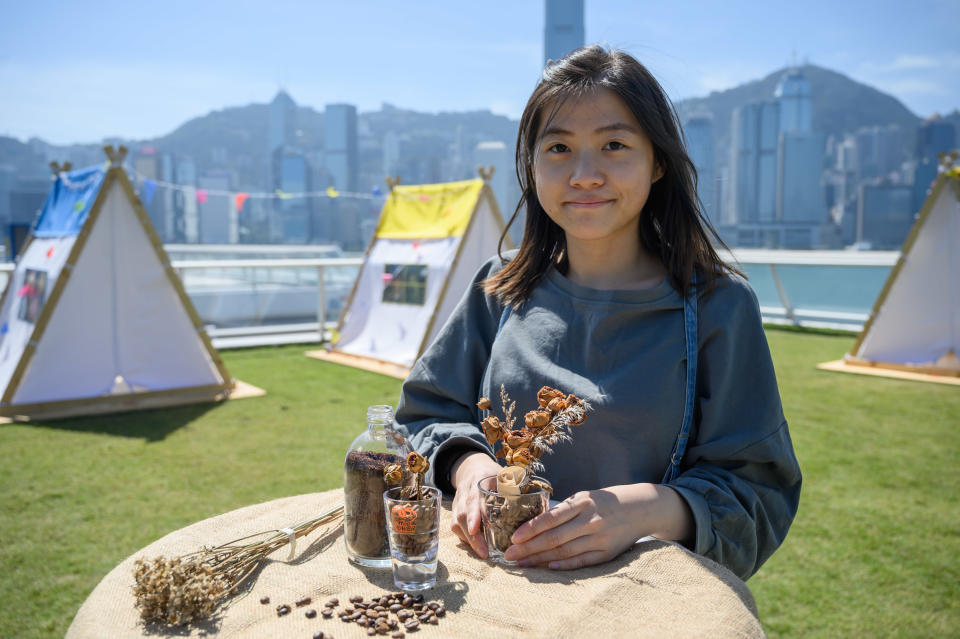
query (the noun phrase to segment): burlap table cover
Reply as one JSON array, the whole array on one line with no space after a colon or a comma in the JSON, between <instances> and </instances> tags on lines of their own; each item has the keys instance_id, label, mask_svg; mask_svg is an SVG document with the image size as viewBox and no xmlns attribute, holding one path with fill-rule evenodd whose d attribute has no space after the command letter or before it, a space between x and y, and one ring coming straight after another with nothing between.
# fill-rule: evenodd
<instances>
[{"instance_id":1,"label":"burlap table cover","mask_svg":"<svg viewBox=\"0 0 960 639\"><path fill-rule=\"evenodd\" d=\"M407 635L420 638L495 637L764 637L752 596L746 585L728 570L675 544L657 541L642 542L612 562L574 571L509 568L476 558L450 531L450 503L445 503L442 515L437 586L423 593L428 600L442 602L449 612L437 626L426 625ZM342 489L331 491L285 498L243 508L194 524L164 537L132 555L106 575L78 611L66 635L69 639L159 636L296 637L308 639L320 630L337 638L367 637L367 629L338 619L306 618L303 607L279 618L274 607L309 596L318 612L326 600L335 595L345 607L350 596L358 594L368 598L396 590L389 570L363 569L348 562L340 526L324 534L316 531L298 541L295 558L287 564L288 547L271 554L253 585L219 610L216 618L194 627L174 628L142 624L134 605L132 569L135 558L171 557L253 533L287 526L316 515L342 501ZM259 603L262 596L270 596L270 605Z\"/></svg>"}]
</instances>

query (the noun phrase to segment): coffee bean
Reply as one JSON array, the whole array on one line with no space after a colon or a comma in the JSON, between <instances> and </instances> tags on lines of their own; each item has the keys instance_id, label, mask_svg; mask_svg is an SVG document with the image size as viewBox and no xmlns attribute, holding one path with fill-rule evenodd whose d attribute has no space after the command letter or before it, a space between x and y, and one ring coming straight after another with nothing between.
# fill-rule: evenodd
<instances>
[{"instance_id":1,"label":"coffee bean","mask_svg":"<svg viewBox=\"0 0 960 639\"><path fill-rule=\"evenodd\" d=\"M414 599L408 595L402 599L402 605L406 608L407 608L411 607L414 603Z\"/></svg>"},{"instance_id":2,"label":"coffee bean","mask_svg":"<svg viewBox=\"0 0 960 639\"><path fill-rule=\"evenodd\" d=\"M314 618L318 615L317 614L316 610L312 609L308 609L305 613L306 618L310 618L310 619Z\"/></svg>"},{"instance_id":3,"label":"coffee bean","mask_svg":"<svg viewBox=\"0 0 960 639\"><path fill-rule=\"evenodd\" d=\"M414 603L413 606L412 606L415 611L419 611L423 609L423 604L421 603Z\"/></svg>"},{"instance_id":4,"label":"coffee bean","mask_svg":"<svg viewBox=\"0 0 960 639\"><path fill-rule=\"evenodd\" d=\"M319 631L313 635L313 639L328 639L324 632L323 631Z\"/></svg>"},{"instance_id":5,"label":"coffee bean","mask_svg":"<svg viewBox=\"0 0 960 639\"><path fill-rule=\"evenodd\" d=\"M402 605L395 603L390 606L390 611L396 613L402 609Z\"/></svg>"},{"instance_id":6,"label":"coffee bean","mask_svg":"<svg viewBox=\"0 0 960 639\"><path fill-rule=\"evenodd\" d=\"M330 608L335 607L339 605L339 600L336 598L331 598L324 604L325 606Z\"/></svg>"},{"instance_id":7,"label":"coffee bean","mask_svg":"<svg viewBox=\"0 0 960 639\"><path fill-rule=\"evenodd\" d=\"M321 615L326 619L327 619L331 618L333 614L333 610L329 608L325 608L321 611Z\"/></svg>"},{"instance_id":8,"label":"coffee bean","mask_svg":"<svg viewBox=\"0 0 960 639\"><path fill-rule=\"evenodd\" d=\"M395 619L391 618L387 620L387 624L389 625L391 629L396 629L398 626L398 621Z\"/></svg>"},{"instance_id":9,"label":"coffee bean","mask_svg":"<svg viewBox=\"0 0 960 639\"><path fill-rule=\"evenodd\" d=\"M366 617L362 617L358 619L357 618L356 623L362 627L366 627L369 625L369 621Z\"/></svg>"},{"instance_id":10,"label":"coffee bean","mask_svg":"<svg viewBox=\"0 0 960 639\"><path fill-rule=\"evenodd\" d=\"M403 639L405 635L402 631L398 631L396 632L395 632L391 635L392 639Z\"/></svg>"},{"instance_id":11,"label":"coffee bean","mask_svg":"<svg viewBox=\"0 0 960 639\"><path fill-rule=\"evenodd\" d=\"M439 617L444 617L446 613L446 609L441 604L440 608L439 606L435 612L435 614Z\"/></svg>"},{"instance_id":12,"label":"coffee bean","mask_svg":"<svg viewBox=\"0 0 960 639\"><path fill-rule=\"evenodd\" d=\"M438 623L438 619L436 615L431 615L427 622L428 623L432 625L437 625Z\"/></svg>"},{"instance_id":13,"label":"coffee bean","mask_svg":"<svg viewBox=\"0 0 960 639\"><path fill-rule=\"evenodd\" d=\"M417 619L410 619L404 623L404 627L409 631L417 629L420 624Z\"/></svg>"},{"instance_id":14,"label":"coffee bean","mask_svg":"<svg viewBox=\"0 0 960 639\"><path fill-rule=\"evenodd\" d=\"M418 619L420 622L425 623L428 621L431 616L430 614L426 613L424 614L419 616Z\"/></svg>"},{"instance_id":15,"label":"coffee bean","mask_svg":"<svg viewBox=\"0 0 960 639\"><path fill-rule=\"evenodd\" d=\"M370 636L374 636L377 634L377 630L375 628L371 627L367 629L367 635Z\"/></svg>"},{"instance_id":16,"label":"coffee bean","mask_svg":"<svg viewBox=\"0 0 960 639\"><path fill-rule=\"evenodd\" d=\"M295 604L298 607L302 607L307 605L311 603L311 601L312 601L310 597L305 597L301 599L296 601Z\"/></svg>"},{"instance_id":17,"label":"coffee bean","mask_svg":"<svg viewBox=\"0 0 960 639\"><path fill-rule=\"evenodd\" d=\"M289 613L291 609L289 605L284 604L277 607L276 610L278 616L283 616Z\"/></svg>"},{"instance_id":18,"label":"coffee bean","mask_svg":"<svg viewBox=\"0 0 960 639\"><path fill-rule=\"evenodd\" d=\"M359 603L363 602L363 597L358 595L355 595L351 597L350 596L349 601L353 603Z\"/></svg>"},{"instance_id":19,"label":"coffee bean","mask_svg":"<svg viewBox=\"0 0 960 639\"><path fill-rule=\"evenodd\" d=\"M270 602L270 598L267 596L265 596L260 599L260 603L263 604L269 604Z\"/></svg>"},{"instance_id":20,"label":"coffee bean","mask_svg":"<svg viewBox=\"0 0 960 639\"><path fill-rule=\"evenodd\" d=\"M427 604L427 608L434 611L438 609L440 605L436 602L429 602L431 603Z\"/></svg>"},{"instance_id":21,"label":"coffee bean","mask_svg":"<svg viewBox=\"0 0 960 639\"><path fill-rule=\"evenodd\" d=\"M375 626L376 630L382 634L386 634L390 629L389 625L384 621L379 621Z\"/></svg>"},{"instance_id":22,"label":"coffee bean","mask_svg":"<svg viewBox=\"0 0 960 639\"><path fill-rule=\"evenodd\" d=\"M344 614L351 614L354 612L354 608L352 607L346 607L343 611Z\"/></svg>"}]
</instances>

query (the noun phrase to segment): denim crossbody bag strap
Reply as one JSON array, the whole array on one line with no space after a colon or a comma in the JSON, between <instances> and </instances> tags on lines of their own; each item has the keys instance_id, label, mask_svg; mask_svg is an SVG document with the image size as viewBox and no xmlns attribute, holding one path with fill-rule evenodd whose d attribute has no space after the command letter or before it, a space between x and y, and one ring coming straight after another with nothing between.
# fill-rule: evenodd
<instances>
[{"instance_id":1,"label":"denim crossbody bag strap","mask_svg":"<svg viewBox=\"0 0 960 639\"><path fill-rule=\"evenodd\" d=\"M683 418L678 436L673 449L668 467L661 482L666 485L671 482L678 476L681 462L684 456L690 436L693 419L696 389L698 351L697 328L697 311L696 276L694 275L691 284L690 291L684 300L684 325L686 356L686 377L685 400Z\"/></svg>"}]
</instances>

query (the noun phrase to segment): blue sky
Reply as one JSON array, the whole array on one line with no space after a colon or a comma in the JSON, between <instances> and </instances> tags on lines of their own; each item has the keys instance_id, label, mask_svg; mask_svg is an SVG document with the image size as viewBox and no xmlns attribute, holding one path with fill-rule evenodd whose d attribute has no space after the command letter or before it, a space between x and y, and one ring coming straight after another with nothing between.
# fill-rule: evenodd
<instances>
[{"instance_id":1,"label":"blue sky","mask_svg":"<svg viewBox=\"0 0 960 639\"><path fill-rule=\"evenodd\" d=\"M319 109L329 102L351 102L363 111L377 109L383 102L423 111L488 109L517 118L537 78L542 64L543 0L427 1L337 0L248 2L244 0L88 1L0 0L0 133L25 140L34 135L55 143L96 142L107 136L142 138L164 135L188 119L224 107L269 101L281 86L299 103ZM960 0L923 0L912 2L822 0L749 2L586 0L586 40L626 49L647 64L674 99L703 95L767 75L795 59L834 69L895 96L921 117L960 108Z\"/></svg>"}]
</instances>

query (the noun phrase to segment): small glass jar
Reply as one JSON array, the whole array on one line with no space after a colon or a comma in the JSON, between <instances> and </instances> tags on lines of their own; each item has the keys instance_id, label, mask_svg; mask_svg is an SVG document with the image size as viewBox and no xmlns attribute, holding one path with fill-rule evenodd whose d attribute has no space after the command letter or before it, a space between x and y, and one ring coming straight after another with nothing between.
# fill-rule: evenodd
<instances>
[{"instance_id":1,"label":"small glass jar","mask_svg":"<svg viewBox=\"0 0 960 639\"><path fill-rule=\"evenodd\" d=\"M384 467L391 463L403 463L409 451L409 447L403 435L393 428L393 408L388 405L373 405L367 409L367 429L355 438L347 452L344 464L344 537L349 559L363 566L389 568L391 564L389 542L382 498L388 487L383 476Z\"/></svg>"}]
</instances>

